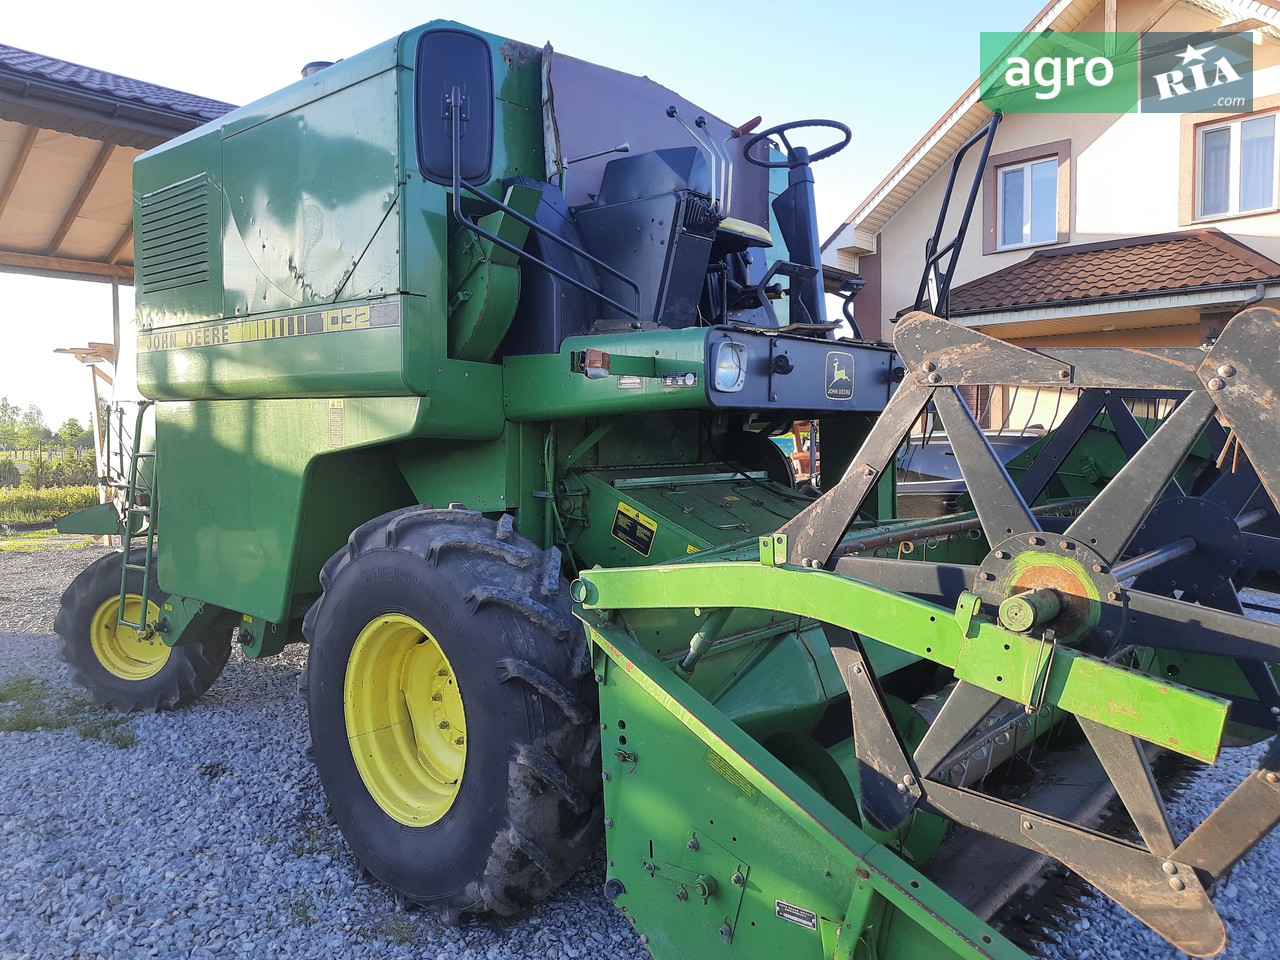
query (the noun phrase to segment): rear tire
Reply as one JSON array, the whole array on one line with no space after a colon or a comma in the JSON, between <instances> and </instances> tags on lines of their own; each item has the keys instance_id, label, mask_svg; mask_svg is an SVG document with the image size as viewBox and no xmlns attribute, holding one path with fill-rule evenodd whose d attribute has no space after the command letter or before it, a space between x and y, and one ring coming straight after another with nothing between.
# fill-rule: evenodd
<instances>
[{"instance_id":1,"label":"rear tire","mask_svg":"<svg viewBox=\"0 0 1280 960\"><path fill-rule=\"evenodd\" d=\"M512 916L540 900L572 875L595 845L602 818L596 692L585 631L572 617L558 549L542 550L514 532L509 515L494 521L474 512L414 506L361 525L321 572L323 595L308 613L303 628L310 645L305 682L315 763L336 820L359 862L403 901L432 907L451 921Z\"/></svg>"},{"instance_id":2,"label":"rear tire","mask_svg":"<svg viewBox=\"0 0 1280 960\"><path fill-rule=\"evenodd\" d=\"M122 712L157 712L187 705L202 696L222 672L231 651L230 629L211 631L199 640L168 647L159 636L138 636L138 632L117 623L123 553L116 552L100 558L80 573L65 591L53 626L60 639L58 657L67 663L72 680L88 691L97 704ZM130 570L127 581L126 614L136 622L140 610L143 573ZM153 565L148 595L147 623L153 626L168 595L158 586ZM145 554L141 548L130 553L132 563L141 563Z\"/></svg>"}]
</instances>

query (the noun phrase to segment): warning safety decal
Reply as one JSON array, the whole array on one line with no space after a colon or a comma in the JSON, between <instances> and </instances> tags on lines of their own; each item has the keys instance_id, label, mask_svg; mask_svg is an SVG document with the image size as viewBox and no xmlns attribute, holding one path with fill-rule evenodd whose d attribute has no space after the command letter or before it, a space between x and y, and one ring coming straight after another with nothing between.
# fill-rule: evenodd
<instances>
[{"instance_id":1,"label":"warning safety decal","mask_svg":"<svg viewBox=\"0 0 1280 960\"><path fill-rule=\"evenodd\" d=\"M657 522L646 515L624 503L619 503L612 529L612 535L646 557L650 554L657 529Z\"/></svg>"}]
</instances>

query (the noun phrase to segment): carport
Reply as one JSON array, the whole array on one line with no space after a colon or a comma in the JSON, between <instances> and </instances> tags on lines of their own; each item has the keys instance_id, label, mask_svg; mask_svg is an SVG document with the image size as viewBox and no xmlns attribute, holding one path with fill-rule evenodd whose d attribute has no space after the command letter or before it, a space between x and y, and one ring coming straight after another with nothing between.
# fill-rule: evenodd
<instances>
[{"instance_id":1,"label":"carport","mask_svg":"<svg viewBox=\"0 0 1280 960\"><path fill-rule=\"evenodd\" d=\"M134 242L131 195L131 164L139 154L231 110L232 105L0 44L0 270L49 278L109 283L112 289L111 339L65 350L92 367L95 395L99 378L109 382L120 339L120 285L133 283ZM94 403L94 436L101 436Z\"/></svg>"}]
</instances>

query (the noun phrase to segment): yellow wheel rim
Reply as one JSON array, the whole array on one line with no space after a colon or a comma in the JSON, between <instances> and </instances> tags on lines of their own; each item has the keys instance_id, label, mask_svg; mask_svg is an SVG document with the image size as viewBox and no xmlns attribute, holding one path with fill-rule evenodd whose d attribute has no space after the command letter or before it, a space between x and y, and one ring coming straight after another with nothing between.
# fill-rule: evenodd
<instances>
[{"instance_id":1,"label":"yellow wheel rim","mask_svg":"<svg viewBox=\"0 0 1280 960\"><path fill-rule=\"evenodd\" d=\"M100 605L94 613L90 626L90 639L93 650L100 664L113 675L126 680L139 681L152 677L162 669L170 656L171 648L150 629L142 632L119 623L119 599L112 597ZM125 598L124 618L136 622L145 622L150 628L160 616L158 605L148 601L145 620L138 620L142 607L142 598L129 593Z\"/></svg>"},{"instance_id":2,"label":"yellow wheel rim","mask_svg":"<svg viewBox=\"0 0 1280 960\"><path fill-rule=\"evenodd\" d=\"M461 785L466 757L466 729L462 697L451 665L435 638L413 618L398 614L381 616L369 623L357 638L348 661L344 686L344 710L347 734L354 762L367 790L383 811L397 822L411 826L425 826L439 821L452 806Z\"/></svg>"}]
</instances>

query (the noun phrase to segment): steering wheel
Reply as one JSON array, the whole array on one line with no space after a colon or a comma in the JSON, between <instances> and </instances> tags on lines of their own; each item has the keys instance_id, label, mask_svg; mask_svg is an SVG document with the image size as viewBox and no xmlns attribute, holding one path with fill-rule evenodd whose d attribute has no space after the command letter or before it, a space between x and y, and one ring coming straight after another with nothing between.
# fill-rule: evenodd
<instances>
[{"instance_id":1,"label":"steering wheel","mask_svg":"<svg viewBox=\"0 0 1280 960\"><path fill-rule=\"evenodd\" d=\"M844 136L841 140L807 157L807 162L816 162L827 158L842 150L851 142L852 134L848 126L837 121L826 119L809 119L780 124L755 134L743 144L743 155L747 161L755 165L767 168L787 168L798 165L795 156L796 150L787 139L786 133L792 130L813 127L831 128L841 132ZM787 156L786 161L774 161L760 160L753 157L750 151L758 143L772 136L777 136L786 148Z\"/></svg>"}]
</instances>

